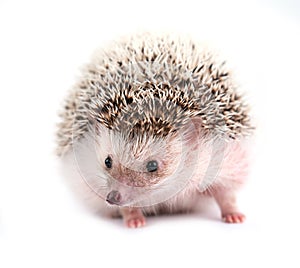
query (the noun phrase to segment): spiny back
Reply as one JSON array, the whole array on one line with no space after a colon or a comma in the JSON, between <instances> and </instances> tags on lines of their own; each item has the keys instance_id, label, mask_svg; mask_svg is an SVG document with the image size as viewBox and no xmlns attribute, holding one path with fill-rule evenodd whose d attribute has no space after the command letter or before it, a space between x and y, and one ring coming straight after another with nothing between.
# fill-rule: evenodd
<instances>
[{"instance_id":1,"label":"spiny back","mask_svg":"<svg viewBox=\"0 0 300 268\"><path fill-rule=\"evenodd\" d=\"M59 139L59 155L69 150L72 139L77 140L88 130L88 126L97 123L101 124L110 129L126 132L127 136L141 135L146 132L151 135L164 136L174 132L192 118L197 116L201 117L202 126L208 138L218 135L223 137L234 138L248 134L251 129L247 107L238 93L224 62L218 62L210 52L189 40L176 37L145 34L133 36L112 44L109 48L102 50L95 54L92 63L85 68L82 78L68 97L64 110L61 115L63 120L59 127L58 135Z\"/></svg>"}]
</instances>

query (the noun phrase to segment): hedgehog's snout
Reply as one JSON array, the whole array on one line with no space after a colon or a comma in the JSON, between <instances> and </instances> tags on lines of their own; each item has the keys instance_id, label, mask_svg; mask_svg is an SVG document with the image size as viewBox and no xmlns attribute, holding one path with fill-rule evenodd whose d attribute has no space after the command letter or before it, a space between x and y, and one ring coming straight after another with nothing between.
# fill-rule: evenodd
<instances>
[{"instance_id":1,"label":"hedgehog's snout","mask_svg":"<svg viewBox=\"0 0 300 268\"><path fill-rule=\"evenodd\" d=\"M106 202L112 205L119 205L121 203L122 197L121 193L119 191L113 190L110 192L109 192L106 198Z\"/></svg>"}]
</instances>

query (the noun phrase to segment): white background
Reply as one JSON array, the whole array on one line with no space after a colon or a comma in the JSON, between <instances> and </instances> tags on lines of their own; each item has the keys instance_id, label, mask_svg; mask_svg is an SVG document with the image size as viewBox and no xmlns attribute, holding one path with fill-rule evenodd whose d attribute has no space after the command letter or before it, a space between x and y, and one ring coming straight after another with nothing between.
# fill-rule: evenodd
<instances>
[{"instance_id":1,"label":"white background","mask_svg":"<svg viewBox=\"0 0 300 268\"><path fill-rule=\"evenodd\" d=\"M295 1L187 1L155 1L0 1L0 128L0 152L1 160L0 189L0 261L0 267L214 267L271 267L276 264L280 267L300 267L299 245L300 237L299 151L300 31L300 4ZM249 182L239 196L241 210L247 215L247 221L241 225L227 225L219 221L218 209L214 206L205 216L200 214L149 218L147 227L136 230L130 230L123 227L121 220L109 220L93 216L83 209L63 183L57 168L57 160L53 153L55 145L54 136L57 112L67 91L73 84L81 66L88 61L93 50L107 41L138 30L162 30L189 33L197 39L210 41L222 50L234 68L252 106L257 128L255 161Z\"/></svg>"}]
</instances>

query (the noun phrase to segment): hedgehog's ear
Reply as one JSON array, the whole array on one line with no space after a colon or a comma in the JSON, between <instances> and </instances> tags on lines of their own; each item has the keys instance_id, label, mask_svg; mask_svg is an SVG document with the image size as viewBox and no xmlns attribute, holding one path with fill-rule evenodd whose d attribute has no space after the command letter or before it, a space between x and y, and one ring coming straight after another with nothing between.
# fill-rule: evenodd
<instances>
[{"instance_id":1,"label":"hedgehog's ear","mask_svg":"<svg viewBox=\"0 0 300 268\"><path fill-rule=\"evenodd\" d=\"M199 115L195 117L191 118L188 122L183 128L183 134L184 140L188 142L190 144L196 144L197 142L203 134L202 125L202 120Z\"/></svg>"}]
</instances>

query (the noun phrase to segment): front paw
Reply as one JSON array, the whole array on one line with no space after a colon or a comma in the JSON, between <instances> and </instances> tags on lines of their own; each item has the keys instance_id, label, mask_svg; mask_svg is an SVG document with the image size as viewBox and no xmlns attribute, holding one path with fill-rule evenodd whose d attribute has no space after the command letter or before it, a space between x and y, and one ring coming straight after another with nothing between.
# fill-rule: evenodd
<instances>
[{"instance_id":1,"label":"front paw","mask_svg":"<svg viewBox=\"0 0 300 268\"><path fill-rule=\"evenodd\" d=\"M133 217L125 220L125 225L130 228L137 228L145 226L146 222L146 220L144 216L136 216L138 217Z\"/></svg>"},{"instance_id":2,"label":"front paw","mask_svg":"<svg viewBox=\"0 0 300 268\"><path fill-rule=\"evenodd\" d=\"M121 210L122 212L125 225L129 228L137 228L145 226L146 222L146 220L141 210L137 208L130 209L126 208L124 208Z\"/></svg>"},{"instance_id":3,"label":"front paw","mask_svg":"<svg viewBox=\"0 0 300 268\"><path fill-rule=\"evenodd\" d=\"M245 215L239 212L233 212L231 213L227 213L223 215L222 216L223 221L227 223L242 223L244 222L246 218Z\"/></svg>"}]
</instances>

